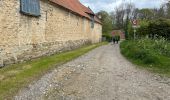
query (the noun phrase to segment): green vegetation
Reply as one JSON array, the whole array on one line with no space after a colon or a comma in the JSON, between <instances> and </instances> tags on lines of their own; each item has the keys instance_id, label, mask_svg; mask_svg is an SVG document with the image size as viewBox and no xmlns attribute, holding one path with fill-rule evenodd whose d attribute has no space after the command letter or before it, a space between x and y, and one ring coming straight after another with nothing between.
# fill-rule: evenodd
<instances>
[{"instance_id":1,"label":"green vegetation","mask_svg":"<svg viewBox=\"0 0 170 100\"><path fill-rule=\"evenodd\" d=\"M138 37L144 37L148 35L149 35L149 28L148 30L149 25L149 21L145 20L140 20L140 28L137 29L137 33Z\"/></svg>"},{"instance_id":2,"label":"green vegetation","mask_svg":"<svg viewBox=\"0 0 170 100\"><path fill-rule=\"evenodd\" d=\"M170 31L170 20L166 19L156 19L158 20L153 20L149 21L143 20L139 22L141 22L140 24L140 28L137 29L137 33L138 37L149 36L151 38L163 37L170 40L170 33L169 35Z\"/></svg>"},{"instance_id":3,"label":"green vegetation","mask_svg":"<svg viewBox=\"0 0 170 100\"><path fill-rule=\"evenodd\" d=\"M141 38L143 39L135 40L127 40L122 42L120 46L121 50L121 53L131 61L136 64L144 67L154 72L156 72L160 74L170 76L170 42L166 41L164 38L158 39L154 39L154 40L147 38Z\"/></svg>"},{"instance_id":4,"label":"green vegetation","mask_svg":"<svg viewBox=\"0 0 170 100\"><path fill-rule=\"evenodd\" d=\"M102 30L102 37L105 37L107 41L111 41L112 35L111 37L111 32L113 28L112 27L112 19L110 15L105 11L101 11L96 14L99 16L101 16L101 19L100 19L102 23L102 27L103 25Z\"/></svg>"},{"instance_id":5,"label":"green vegetation","mask_svg":"<svg viewBox=\"0 0 170 100\"><path fill-rule=\"evenodd\" d=\"M169 21L170 15L170 2L168 2L164 4L159 8L151 9L152 8L147 8L139 9L131 6L127 6L125 10L129 11L129 12L133 12L133 15L128 16L128 13L124 15L127 15L126 21L124 21L125 28L124 28L126 35L126 41L122 42L120 47L121 49L121 53L131 61L136 64L158 73L170 76L170 33L170 19ZM138 21L138 25L136 28L135 38L134 35L134 29L132 26L132 22L129 17L130 17L137 20ZM135 10L129 10L129 8L133 8ZM119 15L119 13L116 14Z\"/></svg>"},{"instance_id":6,"label":"green vegetation","mask_svg":"<svg viewBox=\"0 0 170 100\"><path fill-rule=\"evenodd\" d=\"M101 36L106 38L106 41L111 42L112 41L112 37L111 34L104 34Z\"/></svg>"},{"instance_id":7,"label":"green vegetation","mask_svg":"<svg viewBox=\"0 0 170 100\"><path fill-rule=\"evenodd\" d=\"M64 63L82 55L93 49L102 45L106 44L108 43L104 42L102 43L94 44L89 46L85 46L81 48L71 51L59 54L51 55L53 56L43 57L38 59L32 60L34 61L29 61L25 63L17 64L8 66L4 68L0 69L0 100L11 99L12 99L12 95L13 96L22 88L26 86L32 82L32 81L37 79L43 75L50 70L51 70L56 67L56 66Z\"/></svg>"},{"instance_id":8,"label":"green vegetation","mask_svg":"<svg viewBox=\"0 0 170 100\"><path fill-rule=\"evenodd\" d=\"M136 9L135 12L139 15L137 16L134 15L134 19L137 19L138 21L139 27L136 27L136 31L135 38L134 40L134 29L132 26L132 22L127 20L129 19L127 17L125 32L127 29L128 36L126 36L128 40L122 42L120 47L121 49L121 53L131 61L136 64L140 66L148 69L154 72L156 72L160 74L170 76L170 41L169 43L170 37L170 21L168 15L169 12L164 11L164 6L162 9L162 7L158 9ZM169 10L166 11L170 11L170 5L169 7L170 2L168 2L167 5L163 5L166 6Z\"/></svg>"},{"instance_id":9,"label":"green vegetation","mask_svg":"<svg viewBox=\"0 0 170 100\"><path fill-rule=\"evenodd\" d=\"M170 76L170 41L170 1L164 3L159 7L161 8L145 8L139 9L141 8L136 8L134 4L130 2L122 3L116 7L115 7L114 11L110 13L111 18L112 16L113 26L114 26L119 29L123 29L125 34L126 41L121 42L121 50L122 54L134 63L149 69L153 71L158 72L161 74L165 74L169 76ZM134 20L138 20L137 21L136 25L132 25L134 24L133 22Z\"/></svg>"}]
</instances>

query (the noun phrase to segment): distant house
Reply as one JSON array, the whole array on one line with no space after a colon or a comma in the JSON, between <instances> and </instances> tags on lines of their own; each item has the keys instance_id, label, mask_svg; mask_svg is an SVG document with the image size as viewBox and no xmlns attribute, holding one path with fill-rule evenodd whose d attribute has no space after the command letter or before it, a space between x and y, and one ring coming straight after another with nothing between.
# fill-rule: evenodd
<instances>
[{"instance_id":1,"label":"distant house","mask_svg":"<svg viewBox=\"0 0 170 100\"><path fill-rule=\"evenodd\" d=\"M125 35L123 31L119 30L113 30L111 33L112 36L119 35L121 39L125 39Z\"/></svg>"},{"instance_id":2,"label":"distant house","mask_svg":"<svg viewBox=\"0 0 170 100\"><path fill-rule=\"evenodd\" d=\"M58 52L69 50L80 47L82 45L90 43L96 43L101 41L102 33L102 25L99 19L92 10L86 7L79 2L79 0L0 0L0 65L12 63L21 60L25 60L41 56L46 55L52 54Z\"/></svg>"}]
</instances>

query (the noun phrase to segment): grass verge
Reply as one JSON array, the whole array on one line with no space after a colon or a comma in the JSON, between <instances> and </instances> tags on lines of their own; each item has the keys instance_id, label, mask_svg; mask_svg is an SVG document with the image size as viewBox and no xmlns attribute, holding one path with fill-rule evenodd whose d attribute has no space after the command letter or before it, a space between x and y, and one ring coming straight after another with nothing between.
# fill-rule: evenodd
<instances>
[{"instance_id":1,"label":"grass verge","mask_svg":"<svg viewBox=\"0 0 170 100\"><path fill-rule=\"evenodd\" d=\"M80 56L97 47L107 44L106 42L102 42L104 43L100 43L87 46L84 46L78 49L71 51L58 54L52 55L53 56L44 57L30 61L24 63L11 65L4 68L0 69L0 100L3 100L8 99L6 100L12 99L12 98L20 89L25 87L33 81L39 78L50 70L54 68L58 65L62 64L76 58Z\"/></svg>"},{"instance_id":2,"label":"grass verge","mask_svg":"<svg viewBox=\"0 0 170 100\"><path fill-rule=\"evenodd\" d=\"M158 73L161 75L170 77L170 60L169 51L170 43L169 45L168 41L161 46L164 46L164 44L166 48L160 47L161 42L154 40L144 39L140 39L142 40L135 40L137 41L131 40L127 40L122 42L120 46L121 52L128 60L137 65L141 68L144 68L149 70L150 71Z\"/></svg>"}]
</instances>

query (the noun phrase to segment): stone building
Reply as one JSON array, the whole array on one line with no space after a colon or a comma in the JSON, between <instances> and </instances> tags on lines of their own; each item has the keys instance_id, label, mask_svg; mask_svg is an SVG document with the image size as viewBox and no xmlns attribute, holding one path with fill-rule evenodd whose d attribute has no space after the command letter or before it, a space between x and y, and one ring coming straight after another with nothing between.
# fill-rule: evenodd
<instances>
[{"instance_id":1,"label":"stone building","mask_svg":"<svg viewBox=\"0 0 170 100\"><path fill-rule=\"evenodd\" d=\"M92 11L92 10L86 7L79 2L79 0L0 0L0 65L3 65L30 59L46 55L54 54L55 53L73 49L89 43L95 43L100 42L102 33L102 25L100 21L97 17Z\"/></svg>"}]
</instances>

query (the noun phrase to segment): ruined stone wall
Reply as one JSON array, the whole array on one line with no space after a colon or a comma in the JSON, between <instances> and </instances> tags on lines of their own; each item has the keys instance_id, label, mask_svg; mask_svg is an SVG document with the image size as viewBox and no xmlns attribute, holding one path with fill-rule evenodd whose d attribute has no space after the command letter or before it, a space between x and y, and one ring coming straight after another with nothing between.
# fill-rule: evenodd
<instances>
[{"instance_id":1,"label":"ruined stone wall","mask_svg":"<svg viewBox=\"0 0 170 100\"><path fill-rule=\"evenodd\" d=\"M52 4L46 0L41 0L40 4L41 6L41 16L39 17L33 17L21 14L20 11L20 0L0 0L0 66L4 64L8 64L16 62L30 59L42 56L44 55L48 55L63 51L70 50L77 48L83 45L91 42L94 43L99 42L101 38L101 29L102 29L101 25L96 23L94 28L92 29L90 25L91 24L90 20L74 14L56 5Z\"/></svg>"}]
</instances>

